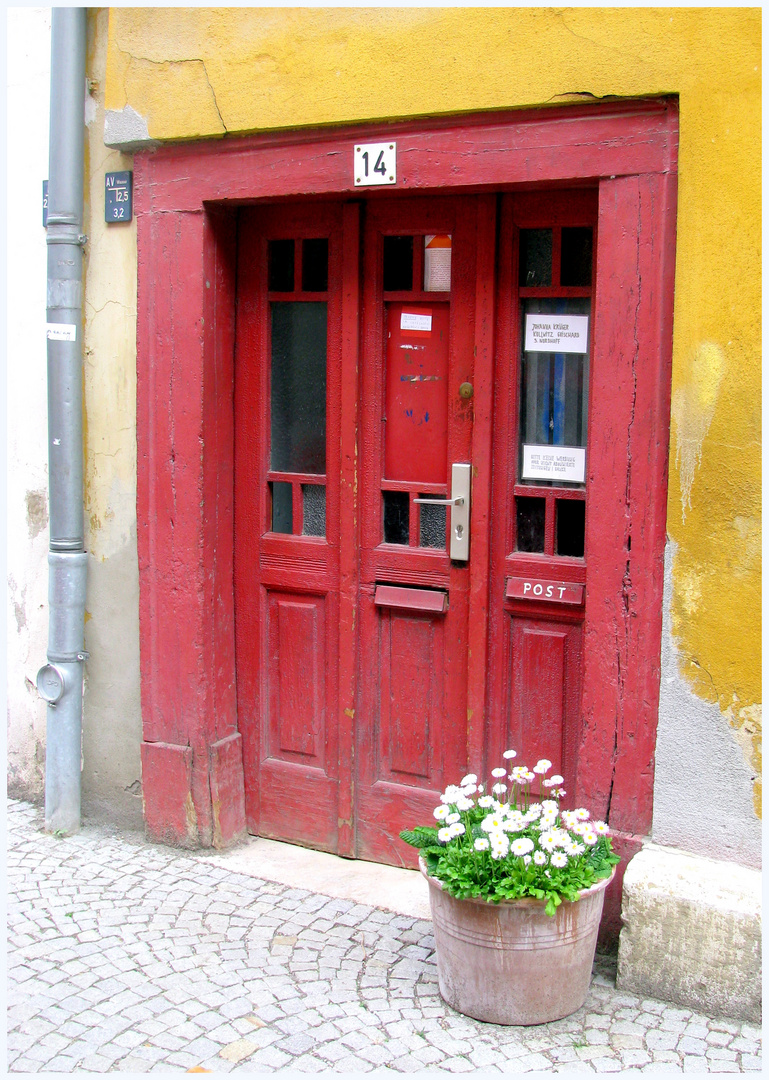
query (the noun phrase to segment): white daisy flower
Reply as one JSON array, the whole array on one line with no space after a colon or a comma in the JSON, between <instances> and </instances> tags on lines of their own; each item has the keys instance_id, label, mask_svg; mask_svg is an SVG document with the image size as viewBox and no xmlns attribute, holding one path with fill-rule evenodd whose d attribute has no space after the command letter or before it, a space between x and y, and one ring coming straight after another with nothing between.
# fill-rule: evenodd
<instances>
[{"instance_id":1,"label":"white daisy flower","mask_svg":"<svg viewBox=\"0 0 769 1080\"><path fill-rule=\"evenodd\" d=\"M584 808L578 808L573 811L575 817L579 820L589 820L590 814L588 810Z\"/></svg>"},{"instance_id":2,"label":"white daisy flower","mask_svg":"<svg viewBox=\"0 0 769 1080\"><path fill-rule=\"evenodd\" d=\"M477 775L472 773L467 775L461 780L460 785L462 787L469 785L477 785Z\"/></svg>"},{"instance_id":3,"label":"white daisy flower","mask_svg":"<svg viewBox=\"0 0 769 1080\"><path fill-rule=\"evenodd\" d=\"M539 843L541 848L548 852L552 852L556 848L557 839L553 832L554 831L548 831L541 834L539 838Z\"/></svg>"},{"instance_id":4,"label":"white daisy flower","mask_svg":"<svg viewBox=\"0 0 769 1080\"><path fill-rule=\"evenodd\" d=\"M491 775L496 778L504 777L506 774L506 768L496 768L491 771Z\"/></svg>"},{"instance_id":5,"label":"white daisy flower","mask_svg":"<svg viewBox=\"0 0 769 1080\"><path fill-rule=\"evenodd\" d=\"M487 809L491 808L496 805L496 800L492 796L488 795L482 795L478 800L478 806L483 809Z\"/></svg>"},{"instance_id":6,"label":"white daisy flower","mask_svg":"<svg viewBox=\"0 0 769 1080\"><path fill-rule=\"evenodd\" d=\"M460 814L455 812L454 812L447 815L446 820L447 825L452 825L460 821Z\"/></svg>"},{"instance_id":7,"label":"white daisy flower","mask_svg":"<svg viewBox=\"0 0 769 1080\"><path fill-rule=\"evenodd\" d=\"M502 756L507 760L513 759L517 756L516 751L512 750L506 750Z\"/></svg>"},{"instance_id":8,"label":"white daisy flower","mask_svg":"<svg viewBox=\"0 0 769 1080\"><path fill-rule=\"evenodd\" d=\"M582 837L585 844L589 846L593 846L598 842L598 837L595 832L588 828L582 833Z\"/></svg>"},{"instance_id":9,"label":"white daisy flower","mask_svg":"<svg viewBox=\"0 0 769 1080\"><path fill-rule=\"evenodd\" d=\"M480 852L489 850L490 844L488 839L484 837L482 837L475 839L474 844L475 850Z\"/></svg>"},{"instance_id":10,"label":"white daisy flower","mask_svg":"<svg viewBox=\"0 0 769 1080\"><path fill-rule=\"evenodd\" d=\"M450 811L448 805L441 805L436 807L433 813L434 817L438 820L443 820L449 815Z\"/></svg>"},{"instance_id":11,"label":"white daisy flower","mask_svg":"<svg viewBox=\"0 0 769 1080\"><path fill-rule=\"evenodd\" d=\"M438 840L442 843L447 843L452 839L451 827L444 827L438 830Z\"/></svg>"},{"instance_id":12,"label":"white daisy flower","mask_svg":"<svg viewBox=\"0 0 769 1080\"><path fill-rule=\"evenodd\" d=\"M552 766L552 762L547 759L540 759L533 768L533 772L536 774L543 774L547 772Z\"/></svg>"},{"instance_id":13,"label":"white daisy flower","mask_svg":"<svg viewBox=\"0 0 769 1080\"><path fill-rule=\"evenodd\" d=\"M558 803L551 799L547 799L542 801L541 806L543 811L555 812L556 814L558 811Z\"/></svg>"},{"instance_id":14,"label":"white daisy flower","mask_svg":"<svg viewBox=\"0 0 769 1080\"><path fill-rule=\"evenodd\" d=\"M523 856L523 860L524 864L528 866L531 861L532 857L531 855L527 854Z\"/></svg>"},{"instance_id":15,"label":"white daisy flower","mask_svg":"<svg viewBox=\"0 0 769 1080\"><path fill-rule=\"evenodd\" d=\"M552 865L560 868L565 867L568 863L568 856L563 852L557 851L552 854L550 860Z\"/></svg>"},{"instance_id":16,"label":"white daisy flower","mask_svg":"<svg viewBox=\"0 0 769 1080\"><path fill-rule=\"evenodd\" d=\"M538 803L532 803L523 816L526 821L531 822L535 821L541 817L543 810L543 806Z\"/></svg>"},{"instance_id":17,"label":"white daisy flower","mask_svg":"<svg viewBox=\"0 0 769 1080\"><path fill-rule=\"evenodd\" d=\"M499 795L504 794L507 789L506 785L502 783L494 784L491 790L494 794Z\"/></svg>"},{"instance_id":18,"label":"white daisy flower","mask_svg":"<svg viewBox=\"0 0 769 1080\"><path fill-rule=\"evenodd\" d=\"M458 811L463 812L472 809L474 804L471 799L463 796L457 799L455 804Z\"/></svg>"},{"instance_id":19,"label":"white daisy flower","mask_svg":"<svg viewBox=\"0 0 769 1080\"><path fill-rule=\"evenodd\" d=\"M561 784L564 782L564 778L558 774L554 774L550 779L553 784Z\"/></svg>"},{"instance_id":20,"label":"white daisy flower","mask_svg":"<svg viewBox=\"0 0 769 1080\"><path fill-rule=\"evenodd\" d=\"M465 832L465 825L460 822L456 822L449 825L449 830L453 837L463 835Z\"/></svg>"},{"instance_id":21,"label":"white daisy flower","mask_svg":"<svg viewBox=\"0 0 769 1080\"><path fill-rule=\"evenodd\" d=\"M523 785L528 783L535 778L535 774L523 767L514 771L515 775L514 780L517 784ZM513 779L512 775L510 779Z\"/></svg>"},{"instance_id":22,"label":"white daisy flower","mask_svg":"<svg viewBox=\"0 0 769 1080\"><path fill-rule=\"evenodd\" d=\"M567 855L574 857L583 854L585 850L584 846L573 840L563 846Z\"/></svg>"},{"instance_id":23,"label":"white daisy flower","mask_svg":"<svg viewBox=\"0 0 769 1080\"><path fill-rule=\"evenodd\" d=\"M509 851L509 842L507 836L503 833L498 834L491 834L490 841L492 857L497 858L505 857Z\"/></svg>"},{"instance_id":24,"label":"white daisy flower","mask_svg":"<svg viewBox=\"0 0 769 1080\"><path fill-rule=\"evenodd\" d=\"M547 856L545 852L541 850L536 850L532 857L535 864L539 866L543 866L547 864Z\"/></svg>"},{"instance_id":25,"label":"white daisy flower","mask_svg":"<svg viewBox=\"0 0 769 1080\"><path fill-rule=\"evenodd\" d=\"M609 830L608 825L604 822L600 821L592 822L592 827L595 832L599 835L604 835L608 834Z\"/></svg>"},{"instance_id":26,"label":"white daisy flower","mask_svg":"<svg viewBox=\"0 0 769 1080\"><path fill-rule=\"evenodd\" d=\"M446 789L440 796L440 801L445 804L451 804L455 802L457 798L461 796L461 789L454 785L450 785Z\"/></svg>"},{"instance_id":27,"label":"white daisy flower","mask_svg":"<svg viewBox=\"0 0 769 1080\"><path fill-rule=\"evenodd\" d=\"M534 848L534 842L530 839L526 837L522 837L512 841L510 845L510 850L514 856L521 856L529 854Z\"/></svg>"},{"instance_id":28,"label":"white daisy flower","mask_svg":"<svg viewBox=\"0 0 769 1080\"><path fill-rule=\"evenodd\" d=\"M504 821L501 816L492 814L484 818L480 826L483 831L488 833L497 832L502 833Z\"/></svg>"},{"instance_id":29,"label":"white daisy flower","mask_svg":"<svg viewBox=\"0 0 769 1080\"><path fill-rule=\"evenodd\" d=\"M478 789L474 783L469 785L462 785L461 789L461 793L463 797L468 797L476 793Z\"/></svg>"}]
</instances>

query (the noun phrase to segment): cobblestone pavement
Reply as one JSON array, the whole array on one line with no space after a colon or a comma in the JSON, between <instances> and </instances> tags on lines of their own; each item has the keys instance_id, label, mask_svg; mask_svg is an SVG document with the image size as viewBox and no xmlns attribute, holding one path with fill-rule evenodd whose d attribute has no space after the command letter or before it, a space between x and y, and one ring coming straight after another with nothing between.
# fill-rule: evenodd
<instances>
[{"instance_id":1,"label":"cobblestone pavement","mask_svg":"<svg viewBox=\"0 0 769 1080\"><path fill-rule=\"evenodd\" d=\"M616 991L610 962L598 960L586 1005L568 1019L537 1027L508 1028L480 1023L457 1014L439 999L430 922L226 871L205 856L147 843L139 836L89 826L73 838L58 839L41 832L41 811L25 803L8 800L8 1059L10 1072L269 1072L282 1070L386 1073L431 1071L500 1073L607 1072L742 1072L761 1070L760 1029L748 1024L694 1014L690 1010Z\"/></svg>"}]
</instances>

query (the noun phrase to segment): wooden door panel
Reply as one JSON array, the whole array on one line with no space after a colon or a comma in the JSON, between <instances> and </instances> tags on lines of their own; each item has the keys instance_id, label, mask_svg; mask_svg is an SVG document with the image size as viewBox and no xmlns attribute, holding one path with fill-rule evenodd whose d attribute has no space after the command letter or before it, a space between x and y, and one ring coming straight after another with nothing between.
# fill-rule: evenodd
<instances>
[{"instance_id":1,"label":"wooden door panel","mask_svg":"<svg viewBox=\"0 0 769 1080\"><path fill-rule=\"evenodd\" d=\"M443 675L444 671L443 640L444 621L442 617L420 617L382 608L379 618L379 687L377 779L433 787L435 779L433 773L433 748L441 743L441 720L444 709Z\"/></svg>"},{"instance_id":2,"label":"wooden door panel","mask_svg":"<svg viewBox=\"0 0 769 1080\"><path fill-rule=\"evenodd\" d=\"M580 709L581 683L582 629L581 622L560 622L544 617L511 614L507 620L509 664L507 682L506 735L507 747L516 749L519 759L529 767L541 757L546 757L553 762L552 772L561 774L570 793L574 792L575 756Z\"/></svg>"},{"instance_id":3,"label":"wooden door panel","mask_svg":"<svg viewBox=\"0 0 769 1080\"><path fill-rule=\"evenodd\" d=\"M313 765L323 769L325 764L326 721L324 673L326 665L325 598L267 591L268 628L268 658L269 714L266 729L266 756Z\"/></svg>"}]
</instances>

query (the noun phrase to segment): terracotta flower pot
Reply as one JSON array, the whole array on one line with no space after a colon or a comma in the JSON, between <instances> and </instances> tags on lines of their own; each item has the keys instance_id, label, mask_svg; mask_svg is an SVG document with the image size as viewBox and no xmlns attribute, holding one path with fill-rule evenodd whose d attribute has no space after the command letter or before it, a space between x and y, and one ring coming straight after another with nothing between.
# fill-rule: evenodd
<instances>
[{"instance_id":1,"label":"terracotta flower pot","mask_svg":"<svg viewBox=\"0 0 769 1080\"><path fill-rule=\"evenodd\" d=\"M421 857L419 866L428 883L435 941L440 995L456 1011L486 1022L507 1025L534 1025L557 1020L579 1009L587 997L605 891L612 878L603 879L582 893L576 902L563 901L553 917L545 915L545 901L529 898L495 904L482 899L458 899L445 892L440 881L430 876Z\"/></svg>"}]
</instances>

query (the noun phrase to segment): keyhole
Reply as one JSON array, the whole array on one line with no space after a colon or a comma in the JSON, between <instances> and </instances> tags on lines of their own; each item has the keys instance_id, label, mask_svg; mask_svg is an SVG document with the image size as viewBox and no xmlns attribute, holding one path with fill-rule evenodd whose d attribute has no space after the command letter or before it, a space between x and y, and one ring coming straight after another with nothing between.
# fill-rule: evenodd
<instances>
[{"instance_id":1,"label":"keyhole","mask_svg":"<svg viewBox=\"0 0 769 1080\"><path fill-rule=\"evenodd\" d=\"M461 538L463 534L463 525L461 524L457 524L455 530L457 538Z\"/></svg>"}]
</instances>

